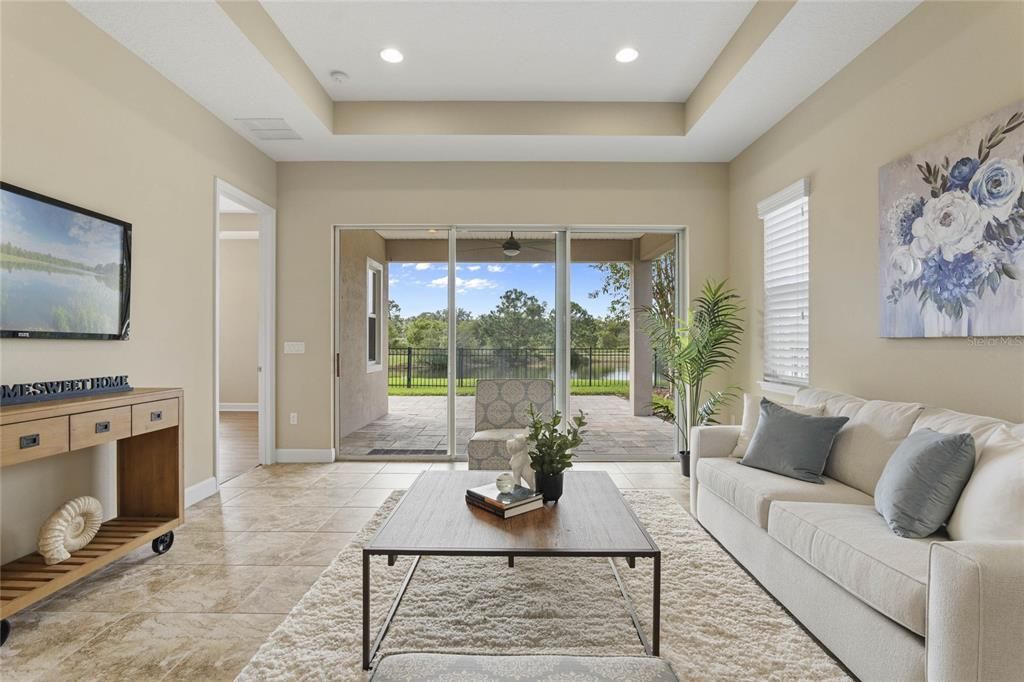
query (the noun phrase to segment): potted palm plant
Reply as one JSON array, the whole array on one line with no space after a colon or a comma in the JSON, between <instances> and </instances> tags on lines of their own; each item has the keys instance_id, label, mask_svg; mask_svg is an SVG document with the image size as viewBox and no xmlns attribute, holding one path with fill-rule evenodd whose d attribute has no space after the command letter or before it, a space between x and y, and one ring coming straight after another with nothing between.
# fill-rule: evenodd
<instances>
[{"instance_id":1,"label":"potted palm plant","mask_svg":"<svg viewBox=\"0 0 1024 682\"><path fill-rule=\"evenodd\" d=\"M742 300L735 290L727 287L725 281L707 280L700 294L692 303L685 320L677 323L648 311L646 329L655 350L665 367L665 376L673 393L681 396L682 412L675 415L674 401L656 407L656 414L674 423L680 433L682 474L689 477L690 431L692 427L716 424L718 411L734 398L738 387L730 386L720 390L709 390L704 385L715 373L730 368L735 361L743 333Z\"/></svg>"},{"instance_id":2,"label":"potted palm plant","mask_svg":"<svg viewBox=\"0 0 1024 682\"><path fill-rule=\"evenodd\" d=\"M572 449L583 443L583 428L587 423L583 410L566 422L564 431L559 428L562 423L562 414L556 410L550 420L545 420L542 415L535 412L531 406L529 412L531 423L527 440L532 446L529 452L531 467L535 473L535 483L537 491L541 493L545 502L559 500L563 489L563 475L565 470L572 467Z\"/></svg>"}]
</instances>

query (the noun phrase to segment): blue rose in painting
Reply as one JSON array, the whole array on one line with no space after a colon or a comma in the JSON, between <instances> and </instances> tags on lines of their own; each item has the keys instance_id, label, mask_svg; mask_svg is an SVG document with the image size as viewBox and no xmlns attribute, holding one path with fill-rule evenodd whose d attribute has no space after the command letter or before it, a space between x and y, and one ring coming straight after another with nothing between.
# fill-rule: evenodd
<instances>
[{"instance_id":1,"label":"blue rose in painting","mask_svg":"<svg viewBox=\"0 0 1024 682\"><path fill-rule=\"evenodd\" d=\"M979 166L978 160L968 157L963 157L950 168L947 183L947 191L966 190L970 182Z\"/></svg>"},{"instance_id":2,"label":"blue rose in painting","mask_svg":"<svg viewBox=\"0 0 1024 682\"><path fill-rule=\"evenodd\" d=\"M929 297L937 306L951 317L959 319L963 311L963 303L977 286L978 279L983 275L983 269L971 253L963 253L955 257L950 261L937 254L926 259L922 265L921 281L923 286L929 293Z\"/></svg>"},{"instance_id":3,"label":"blue rose in painting","mask_svg":"<svg viewBox=\"0 0 1024 682\"><path fill-rule=\"evenodd\" d=\"M1024 167L1019 161L1008 159L992 159L981 165L974 174L969 186L969 193L988 216L997 221L1006 221L1024 187Z\"/></svg>"},{"instance_id":4,"label":"blue rose in painting","mask_svg":"<svg viewBox=\"0 0 1024 682\"><path fill-rule=\"evenodd\" d=\"M909 194L902 197L893 204L889 211L888 219L893 240L897 245L904 246L910 244L913 239L912 229L915 220L921 217L926 202L924 198L914 194Z\"/></svg>"}]
</instances>

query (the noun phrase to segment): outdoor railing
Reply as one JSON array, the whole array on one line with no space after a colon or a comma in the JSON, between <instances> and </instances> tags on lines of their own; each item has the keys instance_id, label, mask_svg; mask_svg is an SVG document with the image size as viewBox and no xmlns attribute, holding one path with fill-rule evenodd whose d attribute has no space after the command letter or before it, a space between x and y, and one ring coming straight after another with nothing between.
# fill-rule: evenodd
<instances>
[{"instance_id":1,"label":"outdoor railing","mask_svg":"<svg viewBox=\"0 0 1024 682\"><path fill-rule=\"evenodd\" d=\"M508 349L494 348L456 348L456 374L457 386L473 386L478 379L513 378L554 378L555 366L555 348ZM446 348L391 347L389 351L388 374L388 386L412 388L447 385L448 353ZM571 374L574 386L628 386L630 366L630 349L584 348L571 348ZM663 381L655 358L654 376L657 384L661 385Z\"/></svg>"}]
</instances>

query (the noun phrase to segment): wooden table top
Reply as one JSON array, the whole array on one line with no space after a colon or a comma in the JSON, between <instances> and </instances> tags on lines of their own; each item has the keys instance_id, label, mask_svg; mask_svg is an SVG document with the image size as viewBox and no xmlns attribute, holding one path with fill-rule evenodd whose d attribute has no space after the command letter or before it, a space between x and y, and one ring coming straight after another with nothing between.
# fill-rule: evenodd
<instances>
[{"instance_id":1,"label":"wooden table top","mask_svg":"<svg viewBox=\"0 0 1024 682\"><path fill-rule=\"evenodd\" d=\"M650 556L661 553L606 472L565 472L563 495L557 503L549 503L543 508L506 520L472 506L465 501L466 489L493 482L499 471L427 471L420 474L380 531L364 548L371 554L519 555Z\"/></svg>"}]
</instances>

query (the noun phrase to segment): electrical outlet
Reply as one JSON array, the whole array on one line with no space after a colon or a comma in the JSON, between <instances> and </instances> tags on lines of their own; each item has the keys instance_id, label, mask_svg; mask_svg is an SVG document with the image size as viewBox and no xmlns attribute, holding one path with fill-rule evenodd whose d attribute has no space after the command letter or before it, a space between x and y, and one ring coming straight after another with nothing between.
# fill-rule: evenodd
<instances>
[{"instance_id":1,"label":"electrical outlet","mask_svg":"<svg viewBox=\"0 0 1024 682\"><path fill-rule=\"evenodd\" d=\"M289 420L291 425L297 425L298 423L298 413L294 412L293 411L290 415Z\"/></svg>"}]
</instances>

